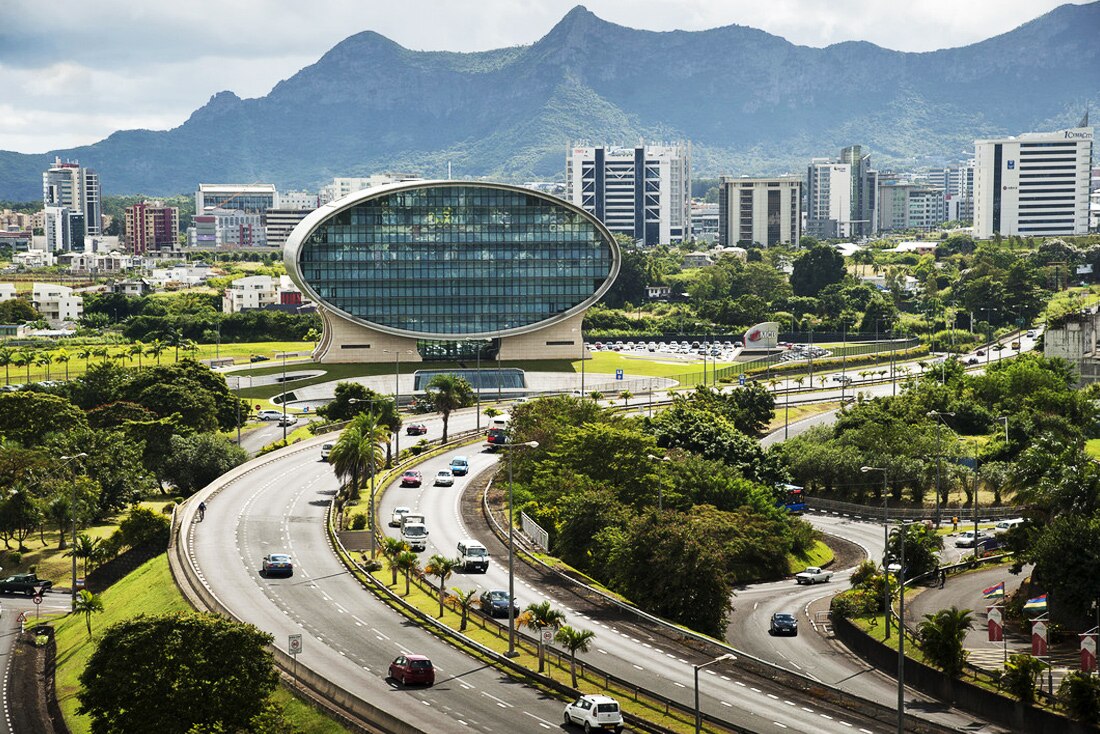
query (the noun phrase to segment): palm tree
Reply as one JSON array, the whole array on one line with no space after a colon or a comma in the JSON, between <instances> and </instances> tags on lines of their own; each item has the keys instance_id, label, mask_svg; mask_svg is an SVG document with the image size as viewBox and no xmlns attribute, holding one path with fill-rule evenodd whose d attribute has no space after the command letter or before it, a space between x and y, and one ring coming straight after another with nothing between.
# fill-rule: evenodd
<instances>
[{"instance_id":1,"label":"palm tree","mask_svg":"<svg viewBox=\"0 0 1100 734\"><path fill-rule=\"evenodd\" d=\"M185 339L181 345L185 352L185 353L189 354L191 359L194 360L199 350L199 345L195 340L189 339Z\"/></svg>"},{"instance_id":2,"label":"palm tree","mask_svg":"<svg viewBox=\"0 0 1100 734\"><path fill-rule=\"evenodd\" d=\"M564 624L555 634L555 640L569 650L572 682L572 687L577 689L576 661L576 652L588 652L590 641L596 636L592 630L580 630Z\"/></svg>"},{"instance_id":3,"label":"palm tree","mask_svg":"<svg viewBox=\"0 0 1100 734\"><path fill-rule=\"evenodd\" d=\"M4 366L5 370L5 385L10 384L9 366L12 364L12 360L15 353L10 347L0 347L0 365Z\"/></svg>"},{"instance_id":4,"label":"palm tree","mask_svg":"<svg viewBox=\"0 0 1100 734\"><path fill-rule=\"evenodd\" d=\"M806 376L801 375L793 379L793 381L797 385L799 389L801 389L806 380Z\"/></svg>"},{"instance_id":5,"label":"palm tree","mask_svg":"<svg viewBox=\"0 0 1100 734\"><path fill-rule=\"evenodd\" d=\"M85 373L89 365L89 362L94 352L93 348L88 345L81 346L77 352L77 357L84 361L85 365Z\"/></svg>"},{"instance_id":6,"label":"palm tree","mask_svg":"<svg viewBox=\"0 0 1100 734\"><path fill-rule=\"evenodd\" d=\"M396 564L396 559L402 552L410 550L407 543L402 539L390 536L383 536L380 550L383 556L388 561L392 574L392 578L391 585L396 586L398 568Z\"/></svg>"},{"instance_id":7,"label":"palm tree","mask_svg":"<svg viewBox=\"0 0 1100 734\"><path fill-rule=\"evenodd\" d=\"M628 403L629 399L633 397L633 393L628 390L624 390L619 393L619 398L623 400L625 407Z\"/></svg>"},{"instance_id":8,"label":"palm tree","mask_svg":"<svg viewBox=\"0 0 1100 734\"><path fill-rule=\"evenodd\" d=\"M818 379L821 388L824 389L827 387L828 379L828 375L819 375Z\"/></svg>"},{"instance_id":9,"label":"palm tree","mask_svg":"<svg viewBox=\"0 0 1100 734\"><path fill-rule=\"evenodd\" d=\"M545 662L544 647L541 640L541 630L548 628L557 629L564 625L566 619L564 612L552 608L549 601L530 604L516 620L519 625L537 631L539 639L539 673L544 672Z\"/></svg>"},{"instance_id":10,"label":"palm tree","mask_svg":"<svg viewBox=\"0 0 1100 734\"><path fill-rule=\"evenodd\" d=\"M96 347L93 351L94 355L102 358L103 363L107 362L110 356L110 349L106 346Z\"/></svg>"},{"instance_id":11,"label":"palm tree","mask_svg":"<svg viewBox=\"0 0 1100 734\"><path fill-rule=\"evenodd\" d=\"M417 554L409 550L401 552L395 559L396 568L404 574L406 583L405 597L410 594L410 578L411 574L419 571L419 560Z\"/></svg>"},{"instance_id":12,"label":"palm tree","mask_svg":"<svg viewBox=\"0 0 1100 734\"><path fill-rule=\"evenodd\" d=\"M468 406L473 398L473 390L470 384L464 379L452 374L439 374L431 379L426 388L436 410L441 413L443 421L442 443L447 443L449 416L453 410Z\"/></svg>"},{"instance_id":13,"label":"palm tree","mask_svg":"<svg viewBox=\"0 0 1100 734\"><path fill-rule=\"evenodd\" d=\"M65 370L65 380L69 381L69 368L68 364L71 359L71 355L62 347L54 356L54 361L60 364L64 364Z\"/></svg>"},{"instance_id":14,"label":"palm tree","mask_svg":"<svg viewBox=\"0 0 1100 734\"><path fill-rule=\"evenodd\" d=\"M135 355L139 363L139 369L142 365L141 359L145 350L145 346L142 341L138 340L129 346L129 353L133 358Z\"/></svg>"},{"instance_id":15,"label":"palm tree","mask_svg":"<svg viewBox=\"0 0 1100 734\"><path fill-rule=\"evenodd\" d=\"M467 625L470 609L479 602L476 596L477 589L463 590L454 586L451 592L448 596L452 605L461 613L460 632L464 632L467 628Z\"/></svg>"},{"instance_id":16,"label":"palm tree","mask_svg":"<svg viewBox=\"0 0 1100 734\"><path fill-rule=\"evenodd\" d=\"M12 355L12 364L18 367L27 366L27 373L26 382L30 383L30 365L34 362L33 352L26 350L21 350Z\"/></svg>"},{"instance_id":17,"label":"palm tree","mask_svg":"<svg viewBox=\"0 0 1100 734\"><path fill-rule=\"evenodd\" d=\"M77 538L75 546L63 555L67 557L74 556L82 560L84 577L87 577L87 567L89 559L94 557L102 540L99 538L92 539L88 534L82 534Z\"/></svg>"},{"instance_id":18,"label":"palm tree","mask_svg":"<svg viewBox=\"0 0 1100 734\"><path fill-rule=\"evenodd\" d=\"M145 351L146 355L155 357L159 366L161 362L161 354L166 350L167 346L161 339L155 339L147 346Z\"/></svg>"},{"instance_id":19,"label":"palm tree","mask_svg":"<svg viewBox=\"0 0 1100 734\"><path fill-rule=\"evenodd\" d=\"M490 421L495 417L501 415L503 412L495 407L490 406L483 411L484 415L490 419Z\"/></svg>"},{"instance_id":20,"label":"palm tree","mask_svg":"<svg viewBox=\"0 0 1100 734\"><path fill-rule=\"evenodd\" d=\"M766 382L768 386L772 388L773 394L777 394L777 387L781 382L781 380L777 378L770 378Z\"/></svg>"},{"instance_id":21,"label":"palm tree","mask_svg":"<svg viewBox=\"0 0 1100 734\"><path fill-rule=\"evenodd\" d=\"M84 614L89 637L92 633L91 620L92 613L102 613L104 610L104 605L100 595L94 594L86 589L81 589L74 601L73 612L79 614Z\"/></svg>"},{"instance_id":22,"label":"palm tree","mask_svg":"<svg viewBox=\"0 0 1100 734\"><path fill-rule=\"evenodd\" d=\"M920 640L919 645L921 650L932 665L939 668L950 678L957 677L962 671L967 654L963 646L966 633L974 625L970 610L953 606L949 609L943 609L933 614L926 614L918 629Z\"/></svg>"},{"instance_id":23,"label":"palm tree","mask_svg":"<svg viewBox=\"0 0 1100 734\"><path fill-rule=\"evenodd\" d=\"M424 568L425 574L439 578L439 617L442 618L444 611L445 598L446 594L445 584L458 565L458 561L453 558L449 558L445 557L440 554L432 554Z\"/></svg>"},{"instance_id":24,"label":"palm tree","mask_svg":"<svg viewBox=\"0 0 1100 734\"><path fill-rule=\"evenodd\" d=\"M381 467L385 457L382 445L388 442L388 430L379 423L375 414L368 412L356 415L343 432L333 448L329 459L337 476L344 480L351 479L349 496L354 499L358 498L360 489L361 479L367 472L375 472ZM373 505L371 509L372 517L374 510Z\"/></svg>"},{"instance_id":25,"label":"palm tree","mask_svg":"<svg viewBox=\"0 0 1100 734\"><path fill-rule=\"evenodd\" d=\"M36 366L44 368L46 381L50 379L50 367L53 362L53 358L49 352L43 351L36 354L34 361Z\"/></svg>"},{"instance_id":26,"label":"palm tree","mask_svg":"<svg viewBox=\"0 0 1100 734\"><path fill-rule=\"evenodd\" d=\"M598 402L604 398L604 394L601 391L595 390L589 393L589 397L595 402L599 403Z\"/></svg>"}]
</instances>

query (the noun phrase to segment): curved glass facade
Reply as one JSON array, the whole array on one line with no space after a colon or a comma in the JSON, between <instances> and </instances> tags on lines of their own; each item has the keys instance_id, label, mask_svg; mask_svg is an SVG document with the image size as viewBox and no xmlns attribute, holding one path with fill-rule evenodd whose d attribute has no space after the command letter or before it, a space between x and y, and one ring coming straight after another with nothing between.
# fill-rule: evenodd
<instances>
[{"instance_id":1,"label":"curved glass facade","mask_svg":"<svg viewBox=\"0 0 1100 734\"><path fill-rule=\"evenodd\" d=\"M304 283L328 305L362 321L413 334L488 335L548 321L590 300L612 276L616 254L606 232L587 214L541 195L488 185L434 183L369 197L328 217L307 234L295 258Z\"/></svg>"}]
</instances>

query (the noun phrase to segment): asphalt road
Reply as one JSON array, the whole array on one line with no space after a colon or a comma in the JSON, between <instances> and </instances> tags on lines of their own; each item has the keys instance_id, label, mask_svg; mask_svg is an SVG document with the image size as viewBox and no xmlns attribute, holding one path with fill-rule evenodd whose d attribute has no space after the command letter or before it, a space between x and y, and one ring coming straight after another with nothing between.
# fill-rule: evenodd
<instances>
[{"instance_id":1,"label":"asphalt road","mask_svg":"<svg viewBox=\"0 0 1100 734\"><path fill-rule=\"evenodd\" d=\"M0 710L0 734L19 734L13 729L11 707L13 703L9 695L10 685L11 655L21 627L18 618L21 613L26 615L26 628L33 626L39 613L53 613L67 611L70 607L70 598L67 593L51 591L46 592L43 596L42 604L36 607L31 598L23 595L0 594L0 698Z\"/></svg>"}]
</instances>

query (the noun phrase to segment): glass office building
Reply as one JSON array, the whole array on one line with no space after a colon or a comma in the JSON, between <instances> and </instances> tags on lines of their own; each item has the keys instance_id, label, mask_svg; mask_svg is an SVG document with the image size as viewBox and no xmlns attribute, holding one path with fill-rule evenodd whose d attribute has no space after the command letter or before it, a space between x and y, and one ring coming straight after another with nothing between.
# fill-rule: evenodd
<instances>
[{"instance_id":1,"label":"glass office building","mask_svg":"<svg viewBox=\"0 0 1100 734\"><path fill-rule=\"evenodd\" d=\"M580 323L584 311L609 289L619 269L620 255L611 233L592 215L564 200L515 186L477 182L417 181L386 185L360 191L318 209L301 222L288 239L284 254L288 272L302 290L318 303L327 329L314 357L327 361L385 361L384 353L401 349L416 359L453 349L425 351L424 344L487 343L505 359L576 358L581 355Z\"/></svg>"}]
</instances>

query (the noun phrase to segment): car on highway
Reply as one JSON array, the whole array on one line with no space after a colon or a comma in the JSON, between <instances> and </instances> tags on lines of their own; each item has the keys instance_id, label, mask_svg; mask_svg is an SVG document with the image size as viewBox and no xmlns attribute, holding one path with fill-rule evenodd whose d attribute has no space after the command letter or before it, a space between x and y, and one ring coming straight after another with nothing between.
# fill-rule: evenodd
<instances>
[{"instance_id":1,"label":"car on highway","mask_svg":"<svg viewBox=\"0 0 1100 734\"><path fill-rule=\"evenodd\" d=\"M283 574L288 576L293 575L293 563L290 555L283 553L272 553L263 557L262 562L262 571L263 575Z\"/></svg>"},{"instance_id":2,"label":"car on highway","mask_svg":"<svg viewBox=\"0 0 1100 734\"><path fill-rule=\"evenodd\" d=\"M593 731L613 731L619 734L623 731L623 719L620 707L616 700L607 696L590 694L581 696L566 706L564 712L564 723L568 725L573 724L582 726L586 733Z\"/></svg>"},{"instance_id":3,"label":"car on highway","mask_svg":"<svg viewBox=\"0 0 1100 734\"><path fill-rule=\"evenodd\" d=\"M406 426L406 431L407 435L423 435L427 433L427 428L424 424L414 423Z\"/></svg>"},{"instance_id":4,"label":"car on highway","mask_svg":"<svg viewBox=\"0 0 1100 734\"><path fill-rule=\"evenodd\" d=\"M7 593L20 593L30 596L41 595L52 587L51 581L38 578L35 572L14 575L0 580L0 592Z\"/></svg>"},{"instance_id":5,"label":"car on highway","mask_svg":"<svg viewBox=\"0 0 1100 734\"><path fill-rule=\"evenodd\" d=\"M797 620L794 615L788 612L777 612L772 614L769 629L769 634L774 635L786 635L797 636Z\"/></svg>"},{"instance_id":6,"label":"car on highway","mask_svg":"<svg viewBox=\"0 0 1100 734\"><path fill-rule=\"evenodd\" d=\"M974 547L975 541L979 542L988 539L992 536L985 531L979 529L976 533L974 530L968 530L959 534L954 543L955 547Z\"/></svg>"},{"instance_id":7,"label":"car on highway","mask_svg":"<svg viewBox=\"0 0 1100 734\"><path fill-rule=\"evenodd\" d=\"M282 426L287 426L292 425L298 422L298 417L293 414L288 414L282 415L277 419L277 425Z\"/></svg>"},{"instance_id":8,"label":"car on highway","mask_svg":"<svg viewBox=\"0 0 1100 734\"><path fill-rule=\"evenodd\" d=\"M980 349L976 351L976 355L979 356L986 356L986 354L985 350L981 349Z\"/></svg>"},{"instance_id":9,"label":"car on highway","mask_svg":"<svg viewBox=\"0 0 1100 734\"><path fill-rule=\"evenodd\" d=\"M413 510L406 506L397 506L392 512L389 524L390 527L400 527L402 523L402 518Z\"/></svg>"},{"instance_id":10,"label":"car on highway","mask_svg":"<svg viewBox=\"0 0 1100 734\"><path fill-rule=\"evenodd\" d=\"M469 470L469 462L467 456L455 456L450 463L450 471L455 476L464 476L468 474Z\"/></svg>"},{"instance_id":11,"label":"car on highway","mask_svg":"<svg viewBox=\"0 0 1100 734\"><path fill-rule=\"evenodd\" d=\"M423 481L421 472L415 470L407 470L402 475L400 481L400 487L420 487Z\"/></svg>"},{"instance_id":12,"label":"car on highway","mask_svg":"<svg viewBox=\"0 0 1100 734\"><path fill-rule=\"evenodd\" d=\"M833 572L825 570L819 567L807 567L805 570L795 575L795 579L798 584L805 584L812 585L818 583L824 583L829 581L833 575Z\"/></svg>"},{"instance_id":13,"label":"car on highway","mask_svg":"<svg viewBox=\"0 0 1100 734\"><path fill-rule=\"evenodd\" d=\"M400 655L389 665L388 674L390 678L399 682L404 686L420 683L430 686L434 685L435 679L435 672L434 667L430 659L423 655L409 654L407 655Z\"/></svg>"},{"instance_id":14,"label":"car on highway","mask_svg":"<svg viewBox=\"0 0 1100 734\"><path fill-rule=\"evenodd\" d=\"M968 365L975 365L981 363L977 356L971 356L966 359L965 362Z\"/></svg>"},{"instance_id":15,"label":"car on highway","mask_svg":"<svg viewBox=\"0 0 1100 734\"><path fill-rule=\"evenodd\" d=\"M1025 520L1022 518L1014 518L1012 519L1007 519L999 521L995 526L993 532L995 534L1002 534L1013 528L1024 524Z\"/></svg>"},{"instance_id":16,"label":"car on highway","mask_svg":"<svg viewBox=\"0 0 1100 734\"><path fill-rule=\"evenodd\" d=\"M1029 338L1034 338L1036 333L1034 330L1028 330L1026 333L1026 337Z\"/></svg>"},{"instance_id":17,"label":"car on highway","mask_svg":"<svg viewBox=\"0 0 1100 734\"><path fill-rule=\"evenodd\" d=\"M439 470L435 476L434 481L434 486L454 486L454 476L450 470Z\"/></svg>"},{"instance_id":18,"label":"car on highway","mask_svg":"<svg viewBox=\"0 0 1100 734\"><path fill-rule=\"evenodd\" d=\"M328 461L330 457L332 449L334 448L335 444L334 442L327 442L322 444L321 451L321 461Z\"/></svg>"},{"instance_id":19,"label":"car on highway","mask_svg":"<svg viewBox=\"0 0 1100 734\"><path fill-rule=\"evenodd\" d=\"M504 617L508 616L509 595L507 591L501 590L486 590L479 596L479 606L481 610L491 617ZM519 610L517 605L513 599L512 605L513 613L518 615Z\"/></svg>"},{"instance_id":20,"label":"car on highway","mask_svg":"<svg viewBox=\"0 0 1100 734\"><path fill-rule=\"evenodd\" d=\"M250 355L250 362L254 363L262 361L268 361L270 358L264 355L256 354Z\"/></svg>"}]
</instances>

